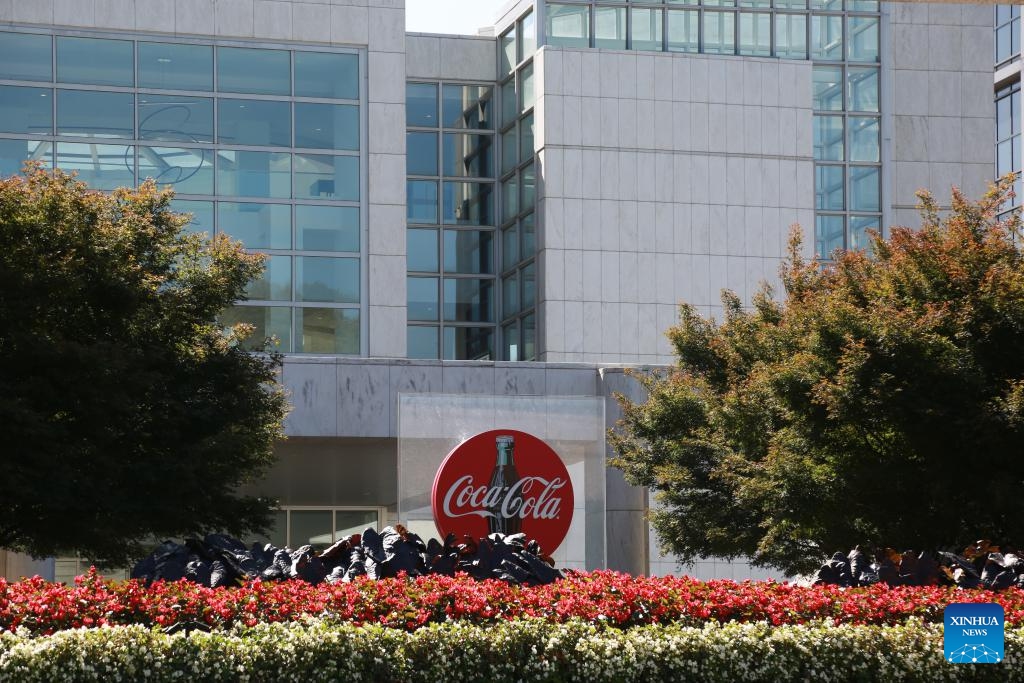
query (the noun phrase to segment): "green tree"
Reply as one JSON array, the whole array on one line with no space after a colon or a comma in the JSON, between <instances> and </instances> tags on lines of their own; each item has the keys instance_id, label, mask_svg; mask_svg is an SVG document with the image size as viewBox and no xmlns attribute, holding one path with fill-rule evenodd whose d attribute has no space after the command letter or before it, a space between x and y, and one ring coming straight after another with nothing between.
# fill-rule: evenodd
<instances>
[{"instance_id":1,"label":"green tree","mask_svg":"<svg viewBox=\"0 0 1024 683\"><path fill-rule=\"evenodd\" d=\"M271 501L238 495L239 485L264 471L272 460L272 445L280 436L286 402L275 380L280 358L246 352L238 344L252 329L224 329L214 320L226 306L243 297L247 283L262 272L262 260L222 237L209 240L182 231L189 218L169 210L170 193L158 191L150 180L137 190L121 189L109 195L91 191L69 175L28 167L25 175L0 179L0 537L0 547L40 556L76 552L105 563L124 562L149 550L142 545L150 536L172 537L218 529L239 534L268 524Z\"/></svg>"},{"instance_id":2,"label":"green tree","mask_svg":"<svg viewBox=\"0 0 1024 683\"><path fill-rule=\"evenodd\" d=\"M792 235L790 255L781 272L786 299L780 304L764 286L747 310L731 292L723 292L724 318L721 323L701 318L692 306L682 304L680 323L668 332L679 361L671 370L639 377L649 396L644 403L622 401L625 415L611 441L618 455L613 461L633 483L654 489L663 507L651 517L664 548L685 558L749 556L756 563L799 573L817 565L825 554L861 543L923 549L965 545L983 537L1024 544L1024 257L1014 240L1021 231L1018 217L1000 221L996 214L1010 189L1005 179L975 204L954 190L951 211L942 219L931 195L920 193L923 226L918 230L893 227L889 241L871 235L871 256L859 251L836 253L832 264L803 260L798 230Z\"/></svg>"}]
</instances>

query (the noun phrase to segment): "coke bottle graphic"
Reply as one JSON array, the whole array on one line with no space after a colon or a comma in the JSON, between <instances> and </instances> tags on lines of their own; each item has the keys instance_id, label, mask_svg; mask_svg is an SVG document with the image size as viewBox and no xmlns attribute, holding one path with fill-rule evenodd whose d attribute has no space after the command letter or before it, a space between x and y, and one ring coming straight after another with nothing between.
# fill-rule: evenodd
<instances>
[{"instance_id":1,"label":"coke bottle graphic","mask_svg":"<svg viewBox=\"0 0 1024 683\"><path fill-rule=\"evenodd\" d=\"M509 435L495 437L497 454L495 466L490 479L489 489L493 491L496 487L502 493L488 510L492 515L488 517L489 533L500 533L506 535L519 533L521 528L521 519L518 513L519 506L510 505L511 516L505 517L502 510L509 491L519 480L519 476L515 467L514 458L514 437Z\"/></svg>"}]
</instances>

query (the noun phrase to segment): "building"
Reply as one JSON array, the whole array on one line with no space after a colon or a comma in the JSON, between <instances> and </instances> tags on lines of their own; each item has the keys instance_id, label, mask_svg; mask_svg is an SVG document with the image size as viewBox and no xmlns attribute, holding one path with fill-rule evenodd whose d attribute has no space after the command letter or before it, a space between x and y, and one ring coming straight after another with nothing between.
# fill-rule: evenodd
<instances>
[{"instance_id":1,"label":"building","mask_svg":"<svg viewBox=\"0 0 1024 683\"><path fill-rule=\"evenodd\" d=\"M196 230L225 232L270 255L266 275L230 315L280 339L293 406L276 471L255 488L282 500L276 542L328 540L339 531L404 518L400 459L403 397L504 406L504 397L597 399L598 433L615 422L614 391L635 391L622 368L673 361L665 336L682 299L715 316L722 287L748 299L762 280L775 281L791 223L805 226L807 255L861 245L865 229L916 222L914 190L927 186L943 196L952 184L976 195L993 176L992 6L840 0L523 0L508 5L485 36L406 34L403 0L0 0L0 173L14 173L27 157L76 171L95 187L108 189L149 176L176 187L178 208L193 213ZM581 565L659 573L677 570L674 560L659 556L644 519L649 497L604 466L585 525L595 544ZM708 561L686 569L701 577L761 576L745 565ZM42 567L62 578L77 571L74 560ZM1000 9L995 15L1019 37L1018 15ZM1019 170L1020 122L1014 118L1011 147ZM8 575L26 570L19 558L7 557Z\"/></svg>"}]
</instances>

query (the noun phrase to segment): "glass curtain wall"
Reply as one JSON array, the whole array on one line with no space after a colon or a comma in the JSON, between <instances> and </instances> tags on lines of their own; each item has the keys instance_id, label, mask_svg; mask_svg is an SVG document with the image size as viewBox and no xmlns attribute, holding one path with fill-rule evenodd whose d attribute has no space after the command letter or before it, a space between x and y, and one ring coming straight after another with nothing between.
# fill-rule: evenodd
<instances>
[{"instance_id":1,"label":"glass curtain wall","mask_svg":"<svg viewBox=\"0 0 1024 683\"><path fill-rule=\"evenodd\" d=\"M17 173L27 159L78 173L79 178L100 191L135 185L147 177L176 191L173 208L193 215L190 231L225 234L268 256L264 276L250 285L246 299L223 314L222 323L249 323L256 329L250 343L260 347L266 337L273 337L282 353L353 354L361 353L362 152L360 54L356 51L306 51L149 40L96 38L48 33L0 32L0 163L0 174Z\"/></svg>"},{"instance_id":2,"label":"glass curtain wall","mask_svg":"<svg viewBox=\"0 0 1024 683\"><path fill-rule=\"evenodd\" d=\"M1021 159L1021 93L1020 82L1016 81L996 91L996 177L1001 177L1009 173L1018 173L1014 186L1015 195L1003 208L1015 209L1021 206L1022 180L1020 176L1022 168Z\"/></svg>"}]
</instances>

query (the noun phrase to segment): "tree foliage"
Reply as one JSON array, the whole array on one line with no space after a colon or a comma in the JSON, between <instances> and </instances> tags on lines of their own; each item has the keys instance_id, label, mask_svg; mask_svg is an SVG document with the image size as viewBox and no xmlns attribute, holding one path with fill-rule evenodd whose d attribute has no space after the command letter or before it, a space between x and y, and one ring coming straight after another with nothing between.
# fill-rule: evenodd
<instances>
[{"instance_id":1,"label":"tree foliage","mask_svg":"<svg viewBox=\"0 0 1024 683\"><path fill-rule=\"evenodd\" d=\"M262 472L271 463L273 442L279 437L286 403L275 381L279 358L245 352L237 344L251 329L224 329L214 321L223 308L244 296L246 284L262 271L262 257L246 254L239 245L222 238L209 239L181 232L189 218L169 210L170 193L159 192L150 180L137 190L121 189L109 195L91 191L69 175L29 168L26 175L0 179L0 530L0 547L40 556L74 552L112 564L145 554L142 545L152 536L179 536L219 529L239 534L268 524L269 501L237 495L237 486Z\"/></svg>"},{"instance_id":2,"label":"tree foliage","mask_svg":"<svg viewBox=\"0 0 1024 683\"><path fill-rule=\"evenodd\" d=\"M668 332L679 361L670 371L638 376L649 397L636 405L622 399L625 415L612 439L618 457L613 461L633 483L654 488L662 507L651 518L665 548L686 560L709 556L749 556L755 563L797 572L814 568L828 551L846 550L859 543L915 548L962 547L982 537L1024 544L1024 258L1018 246L1020 219L998 220L997 212L1011 188L1004 180L976 203L954 190L951 211L942 219L932 196L921 192L921 229L893 228L888 242L872 234L871 255L858 251L836 253L831 264L803 260L798 230L791 239L789 260L780 271L786 297L780 304L765 285L746 310L732 292L723 292L724 320L704 320L691 305L682 304L680 323Z\"/></svg>"}]
</instances>

